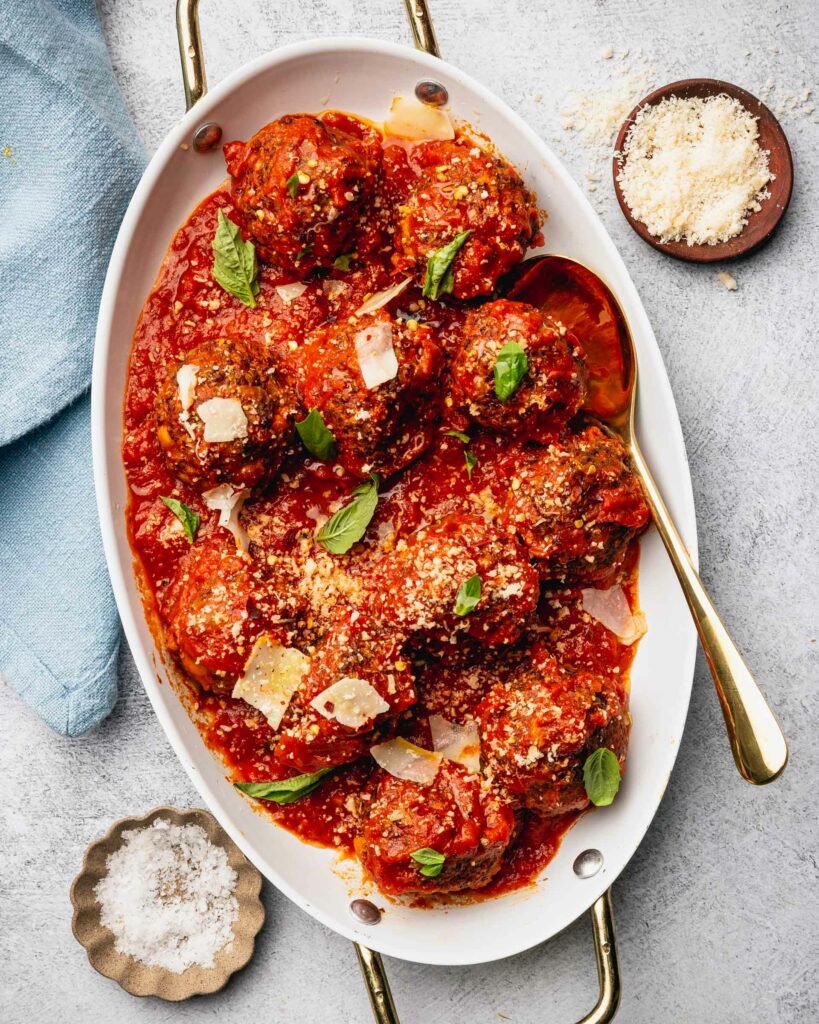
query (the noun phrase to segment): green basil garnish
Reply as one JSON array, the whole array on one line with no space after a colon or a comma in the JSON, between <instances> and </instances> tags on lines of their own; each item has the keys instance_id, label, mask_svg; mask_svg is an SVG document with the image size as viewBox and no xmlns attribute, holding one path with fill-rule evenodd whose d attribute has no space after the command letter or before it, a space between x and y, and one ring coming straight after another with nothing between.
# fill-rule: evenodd
<instances>
[{"instance_id":1,"label":"green basil garnish","mask_svg":"<svg viewBox=\"0 0 819 1024\"><path fill-rule=\"evenodd\" d=\"M461 617L465 616L475 608L479 601L482 593L481 580L479 575L475 574L461 584L457 594L455 608L455 614Z\"/></svg>"},{"instance_id":2,"label":"green basil garnish","mask_svg":"<svg viewBox=\"0 0 819 1024\"><path fill-rule=\"evenodd\" d=\"M334 259L333 264L334 269L342 271L349 271L351 262L354 257L354 252L348 252L350 253L341 254Z\"/></svg>"},{"instance_id":3,"label":"green basil garnish","mask_svg":"<svg viewBox=\"0 0 819 1024\"><path fill-rule=\"evenodd\" d=\"M200 522L200 518L199 514L189 507L176 499L160 495L161 499L182 524L184 531L189 543L193 544Z\"/></svg>"},{"instance_id":4,"label":"green basil garnish","mask_svg":"<svg viewBox=\"0 0 819 1024\"><path fill-rule=\"evenodd\" d=\"M500 401L506 401L515 393L528 370L528 359L525 351L517 342L509 341L503 346L498 354L494 369L495 392Z\"/></svg>"},{"instance_id":5,"label":"green basil garnish","mask_svg":"<svg viewBox=\"0 0 819 1024\"><path fill-rule=\"evenodd\" d=\"M621 779L619 762L617 757L613 751L605 747L601 747L594 751L586 760L583 767L583 779L586 792L591 802L596 806L606 806L611 804L618 791Z\"/></svg>"},{"instance_id":6,"label":"green basil garnish","mask_svg":"<svg viewBox=\"0 0 819 1024\"><path fill-rule=\"evenodd\" d=\"M477 456L471 451L467 449L464 454L467 471L469 477L471 480L472 472L478 461Z\"/></svg>"},{"instance_id":7,"label":"green basil garnish","mask_svg":"<svg viewBox=\"0 0 819 1024\"><path fill-rule=\"evenodd\" d=\"M471 438L466 433L454 430L450 430L445 433L445 436L453 437L459 440L464 444L468 444Z\"/></svg>"},{"instance_id":8,"label":"green basil garnish","mask_svg":"<svg viewBox=\"0 0 819 1024\"><path fill-rule=\"evenodd\" d=\"M311 253L312 249L312 245L308 244L299 251L296 256L296 262L300 261Z\"/></svg>"},{"instance_id":9,"label":"green basil garnish","mask_svg":"<svg viewBox=\"0 0 819 1024\"><path fill-rule=\"evenodd\" d=\"M312 409L304 420L295 422L296 429L304 446L310 454L321 460L325 461L334 457L336 453L336 447L334 435L326 426L321 413L316 409Z\"/></svg>"},{"instance_id":10,"label":"green basil garnish","mask_svg":"<svg viewBox=\"0 0 819 1024\"><path fill-rule=\"evenodd\" d=\"M287 804L292 803L311 793L316 789L327 774L334 770L331 766L312 773L304 774L287 779L260 783L233 783L234 787L246 794L256 799L271 801L280 804Z\"/></svg>"},{"instance_id":11,"label":"green basil garnish","mask_svg":"<svg viewBox=\"0 0 819 1024\"><path fill-rule=\"evenodd\" d=\"M420 848L410 854L411 858L420 865L420 873L426 877L432 878L436 877L441 873L446 859L445 855L431 848Z\"/></svg>"},{"instance_id":12,"label":"green basil garnish","mask_svg":"<svg viewBox=\"0 0 819 1024\"><path fill-rule=\"evenodd\" d=\"M215 256L212 271L214 278L221 287L239 299L247 306L256 307L255 297L259 290L258 275L258 267L254 244L243 240L238 226L219 209L217 230L212 245Z\"/></svg>"},{"instance_id":13,"label":"green basil garnish","mask_svg":"<svg viewBox=\"0 0 819 1024\"><path fill-rule=\"evenodd\" d=\"M299 179L298 172L295 172L286 180L285 185L291 198L295 198L299 184Z\"/></svg>"},{"instance_id":14,"label":"green basil garnish","mask_svg":"<svg viewBox=\"0 0 819 1024\"><path fill-rule=\"evenodd\" d=\"M441 294L449 294L453 292L454 283L452 268L456 256L472 232L470 229L459 233L446 245L432 253L428 260L423 285L422 293L424 297L437 300Z\"/></svg>"},{"instance_id":15,"label":"green basil garnish","mask_svg":"<svg viewBox=\"0 0 819 1024\"><path fill-rule=\"evenodd\" d=\"M332 516L322 527L315 537L330 553L341 554L346 553L356 542L362 538L377 507L379 479L378 474L370 473L370 480L360 485L352 492L351 501Z\"/></svg>"}]
</instances>

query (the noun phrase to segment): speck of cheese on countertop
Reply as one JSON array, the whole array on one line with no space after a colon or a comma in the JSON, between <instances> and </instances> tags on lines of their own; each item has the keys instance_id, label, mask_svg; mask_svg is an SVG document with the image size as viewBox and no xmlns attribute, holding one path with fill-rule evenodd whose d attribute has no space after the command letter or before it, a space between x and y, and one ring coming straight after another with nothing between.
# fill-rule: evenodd
<instances>
[{"instance_id":1,"label":"speck of cheese on countertop","mask_svg":"<svg viewBox=\"0 0 819 1024\"><path fill-rule=\"evenodd\" d=\"M757 120L735 99L723 94L705 98L669 97L640 111L627 136L620 159L619 182L627 204L635 218L644 223L651 234L664 242L685 240L689 245L722 243L741 233L751 212L759 210L763 201L770 196L766 187L772 179L767 153L759 147Z\"/></svg>"},{"instance_id":2,"label":"speck of cheese on countertop","mask_svg":"<svg viewBox=\"0 0 819 1024\"><path fill-rule=\"evenodd\" d=\"M237 876L222 848L211 843L205 831L195 824L180 826L159 818L151 826L124 831L122 845L107 858L107 873L96 885L95 894L100 905L100 922L114 933L117 950L146 964L179 973L194 965L211 968L217 953L233 941L233 927L239 908L235 893Z\"/></svg>"}]
</instances>

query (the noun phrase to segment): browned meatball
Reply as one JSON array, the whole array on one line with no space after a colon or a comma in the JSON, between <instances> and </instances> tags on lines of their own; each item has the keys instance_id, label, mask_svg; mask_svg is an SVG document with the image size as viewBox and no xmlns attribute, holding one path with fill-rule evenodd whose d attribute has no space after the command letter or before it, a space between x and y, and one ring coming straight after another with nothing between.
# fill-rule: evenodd
<instances>
[{"instance_id":1,"label":"browned meatball","mask_svg":"<svg viewBox=\"0 0 819 1024\"><path fill-rule=\"evenodd\" d=\"M501 276L521 260L539 231L539 216L534 198L513 168L501 158L477 146L473 140L462 137L455 140L423 143L413 151L413 159L421 173L404 206L396 235L399 252L395 258L399 265L413 271L419 283L423 281L430 255L452 242L460 232L472 232L452 263L452 295L460 300L490 294Z\"/></svg>"},{"instance_id":2,"label":"browned meatball","mask_svg":"<svg viewBox=\"0 0 819 1024\"><path fill-rule=\"evenodd\" d=\"M367 597L363 603L369 617L414 638L455 643L457 636L465 633L486 645L514 643L537 607L539 592L538 576L529 563L525 550L512 538L505 537L479 516L458 514L448 516L400 541L394 551L374 564L365 582ZM476 603L461 615L458 609L458 596L462 586L476 574L480 579L480 594Z\"/></svg>"},{"instance_id":3,"label":"browned meatball","mask_svg":"<svg viewBox=\"0 0 819 1024\"><path fill-rule=\"evenodd\" d=\"M630 723L625 692L621 682L561 667L544 648L534 647L530 663L518 668L507 681L496 684L478 705L476 715L479 725L484 772L496 788L506 793L516 806L524 806L541 814L552 815L585 808L590 804L583 783L582 771L586 758L598 747L609 747L617 755L622 770L625 760Z\"/></svg>"},{"instance_id":4,"label":"browned meatball","mask_svg":"<svg viewBox=\"0 0 819 1024\"><path fill-rule=\"evenodd\" d=\"M172 366L156 400L157 436L171 470L182 480L203 491L224 482L243 488L253 488L275 470L291 433L291 418L282 394L271 374L265 373L255 352L243 341L221 338L200 345L188 352L183 362Z\"/></svg>"},{"instance_id":5,"label":"browned meatball","mask_svg":"<svg viewBox=\"0 0 819 1024\"><path fill-rule=\"evenodd\" d=\"M311 658L309 669L289 708L275 751L275 757L281 763L309 772L354 761L363 755L374 742L373 733L376 728L382 734L389 729L396 716L415 702L415 692L409 664L402 656L403 639L397 632L376 629L360 615L348 612L338 616ZM343 679L367 682L387 706L355 727L322 712L311 703L330 687Z\"/></svg>"},{"instance_id":6,"label":"browned meatball","mask_svg":"<svg viewBox=\"0 0 819 1024\"><path fill-rule=\"evenodd\" d=\"M336 441L339 460L349 471L362 476L373 470L388 475L408 465L424 451L431 441L438 409L437 388L442 355L429 327L412 321L407 323L392 320L384 310L371 315L322 327L311 335L299 353L298 388L306 410L318 409ZM374 359L381 355L392 361L394 376L385 380L370 376Z\"/></svg>"},{"instance_id":7,"label":"browned meatball","mask_svg":"<svg viewBox=\"0 0 819 1024\"><path fill-rule=\"evenodd\" d=\"M593 426L577 435L570 435L535 452L518 468L500 517L509 530L518 533L537 563L542 578L584 583L606 580L616 571L631 539L645 528L649 521L649 512L638 480L628 465L622 444Z\"/></svg>"},{"instance_id":8,"label":"browned meatball","mask_svg":"<svg viewBox=\"0 0 819 1024\"><path fill-rule=\"evenodd\" d=\"M505 433L535 438L544 437L576 414L586 395L586 380L579 353L569 337L562 335L555 324L533 307L523 303L499 300L470 311L464 323L462 341L452 363L453 398L456 406L483 425ZM514 343L524 350L528 367L514 393L503 400L496 393L495 369L500 352L508 343Z\"/></svg>"},{"instance_id":9,"label":"browned meatball","mask_svg":"<svg viewBox=\"0 0 819 1024\"><path fill-rule=\"evenodd\" d=\"M434 780L428 787L383 774L362 835L356 845L362 864L385 894L451 892L479 888L488 883L498 870L515 828L515 818L510 808L482 790L480 777L449 761L442 761ZM422 866L410 855L422 849L434 850L445 858L440 873L432 878L421 873Z\"/></svg>"},{"instance_id":10,"label":"browned meatball","mask_svg":"<svg viewBox=\"0 0 819 1024\"><path fill-rule=\"evenodd\" d=\"M305 114L288 115L266 125L246 143L232 142L224 147L236 205L243 217L244 235L256 244L259 257L296 276L303 277L316 266L328 266L344 249L366 203L373 191L380 162L380 139L373 129L350 115L328 113L319 118Z\"/></svg>"},{"instance_id":11,"label":"browned meatball","mask_svg":"<svg viewBox=\"0 0 819 1024\"><path fill-rule=\"evenodd\" d=\"M226 530L218 530L212 534L198 539L181 560L173 580L165 593L161 613L166 626L165 635L167 645L189 674L207 689L229 694L236 679L242 672L262 626L254 612L253 584L248 561L237 550L234 539Z\"/></svg>"}]
</instances>

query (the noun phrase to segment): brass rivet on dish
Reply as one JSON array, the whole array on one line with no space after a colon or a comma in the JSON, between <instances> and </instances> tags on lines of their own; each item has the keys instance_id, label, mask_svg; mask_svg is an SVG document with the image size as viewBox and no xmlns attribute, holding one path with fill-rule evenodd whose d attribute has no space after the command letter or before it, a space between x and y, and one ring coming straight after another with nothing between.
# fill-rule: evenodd
<instances>
[{"instance_id":1,"label":"brass rivet on dish","mask_svg":"<svg viewBox=\"0 0 819 1024\"><path fill-rule=\"evenodd\" d=\"M599 850L591 848L581 852L576 858L573 865L573 870L577 876L584 879L592 877L597 874L603 865L603 855Z\"/></svg>"},{"instance_id":2,"label":"brass rivet on dish","mask_svg":"<svg viewBox=\"0 0 819 1024\"><path fill-rule=\"evenodd\" d=\"M213 122L206 122L196 129L192 138L192 144L195 151L199 153L204 153L213 150L219 143L222 137L222 130L220 126Z\"/></svg>"},{"instance_id":3,"label":"brass rivet on dish","mask_svg":"<svg viewBox=\"0 0 819 1024\"><path fill-rule=\"evenodd\" d=\"M379 923L381 919L381 912L373 903L368 900L359 898L352 901L350 905L350 910L353 916L360 922L367 925L375 925Z\"/></svg>"},{"instance_id":4,"label":"brass rivet on dish","mask_svg":"<svg viewBox=\"0 0 819 1024\"><path fill-rule=\"evenodd\" d=\"M421 102L428 105L438 107L443 106L447 103L449 98L447 89L441 84L433 81L426 80L418 83L415 88L415 94L417 99Z\"/></svg>"}]
</instances>

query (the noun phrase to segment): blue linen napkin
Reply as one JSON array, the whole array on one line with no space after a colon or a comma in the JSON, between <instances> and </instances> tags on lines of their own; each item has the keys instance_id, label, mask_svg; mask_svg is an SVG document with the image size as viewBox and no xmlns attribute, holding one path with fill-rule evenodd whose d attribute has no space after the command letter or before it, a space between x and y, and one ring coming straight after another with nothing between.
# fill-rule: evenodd
<instances>
[{"instance_id":1,"label":"blue linen napkin","mask_svg":"<svg viewBox=\"0 0 819 1024\"><path fill-rule=\"evenodd\" d=\"M113 708L117 691L116 672L120 630L101 547L91 472L89 387L96 316L109 255L122 216L146 159L119 95L93 0L2 0L0 14L0 394L0 672L52 729L75 736L99 722Z\"/></svg>"}]
</instances>

